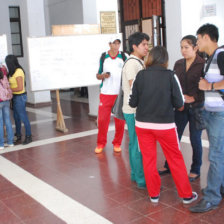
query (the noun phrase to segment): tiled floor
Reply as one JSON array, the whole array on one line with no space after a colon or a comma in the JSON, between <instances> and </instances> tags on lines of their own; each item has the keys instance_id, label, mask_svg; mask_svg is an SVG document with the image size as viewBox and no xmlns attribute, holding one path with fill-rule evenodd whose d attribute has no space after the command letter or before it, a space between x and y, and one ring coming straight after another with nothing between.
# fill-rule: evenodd
<instances>
[{"instance_id":1,"label":"tiled floor","mask_svg":"<svg viewBox=\"0 0 224 224\"><path fill-rule=\"evenodd\" d=\"M19 145L12 148L6 148L1 151L0 162L0 224L45 224L78 223L87 224L114 223L123 224L127 223L134 224L149 224L153 223L176 224L197 224L201 223L208 224L224 224L224 201L216 210L203 214L193 214L188 211L188 206L184 206L177 194L171 175L163 176L160 202L155 206L149 201L146 190L137 189L136 184L130 181L130 171L128 153L128 135L126 130L122 145L122 153L118 154L113 153L111 142L114 134L113 120L108 133L108 143L103 154L97 155L93 152L96 145L97 129L94 119L88 117L88 104L65 100L61 100L66 125L69 131L66 135L55 130L56 105L54 98L52 106L36 109L28 108L28 112L32 125L33 138L34 142L26 147ZM202 173L202 177L192 184L193 190L198 191L201 198L200 188L205 186L208 166L208 144L206 134L203 132L204 146ZM189 171L192 153L187 131L185 131L183 141L181 145L186 164ZM158 145L158 168L163 164L164 157Z\"/></svg>"}]
</instances>

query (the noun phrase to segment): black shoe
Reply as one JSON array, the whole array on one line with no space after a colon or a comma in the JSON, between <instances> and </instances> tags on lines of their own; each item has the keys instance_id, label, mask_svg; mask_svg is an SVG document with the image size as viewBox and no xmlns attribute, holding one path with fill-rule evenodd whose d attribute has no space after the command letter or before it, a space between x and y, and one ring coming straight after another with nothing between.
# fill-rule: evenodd
<instances>
[{"instance_id":1,"label":"black shoe","mask_svg":"<svg viewBox=\"0 0 224 224\"><path fill-rule=\"evenodd\" d=\"M166 169L162 171L158 170L159 175L163 175L171 173L170 172L170 170L166 168Z\"/></svg>"},{"instance_id":2,"label":"black shoe","mask_svg":"<svg viewBox=\"0 0 224 224\"><path fill-rule=\"evenodd\" d=\"M24 145L28 144L32 142L32 136L26 136L24 141L23 144Z\"/></svg>"},{"instance_id":3,"label":"black shoe","mask_svg":"<svg viewBox=\"0 0 224 224\"><path fill-rule=\"evenodd\" d=\"M189 208L190 211L194 213L201 213L209 211L213 209L215 209L219 206L215 205L213 205L213 204L203 199L199 201L196 205Z\"/></svg>"},{"instance_id":4,"label":"black shoe","mask_svg":"<svg viewBox=\"0 0 224 224\"><path fill-rule=\"evenodd\" d=\"M189 177L189 181L192 182L193 182L201 176L199 174L194 177Z\"/></svg>"},{"instance_id":5,"label":"black shoe","mask_svg":"<svg viewBox=\"0 0 224 224\"><path fill-rule=\"evenodd\" d=\"M22 136L21 135L17 135L15 134L16 139L14 140L14 144L20 144L21 142Z\"/></svg>"}]
</instances>

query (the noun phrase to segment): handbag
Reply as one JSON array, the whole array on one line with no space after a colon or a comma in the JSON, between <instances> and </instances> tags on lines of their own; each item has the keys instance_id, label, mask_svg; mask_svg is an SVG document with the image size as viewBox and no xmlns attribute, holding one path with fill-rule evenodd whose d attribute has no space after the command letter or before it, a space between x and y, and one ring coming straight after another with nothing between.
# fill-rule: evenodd
<instances>
[{"instance_id":1,"label":"handbag","mask_svg":"<svg viewBox=\"0 0 224 224\"><path fill-rule=\"evenodd\" d=\"M196 107L192 108L195 125L195 128L198 130L202 130L206 128L206 124L204 118L203 119L203 114L205 109L204 106L202 107Z\"/></svg>"},{"instance_id":2,"label":"handbag","mask_svg":"<svg viewBox=\"0 0 224 224\"><path fill-rule=\"evenodd\" d=\"M0 81L0 99L3 101L11 100L13 95L12 96L12 91L11 89L7 78L6 75L3 75L3 77Z\"/></svg>"},{"instance_id":3,"label":"handbag","mask_svg":"<svg viewBox=\"0 0 224 224\"><path fill-rule=\"evenodd\" d=\"M113 113L115 117L121 120L125 120L122 109L123 105L123 100L124 94L122 89L122 85L120 85L120 88L119 93L115 101L114 105L112 109L112 113Z\"/></svg>"}]
</instances>

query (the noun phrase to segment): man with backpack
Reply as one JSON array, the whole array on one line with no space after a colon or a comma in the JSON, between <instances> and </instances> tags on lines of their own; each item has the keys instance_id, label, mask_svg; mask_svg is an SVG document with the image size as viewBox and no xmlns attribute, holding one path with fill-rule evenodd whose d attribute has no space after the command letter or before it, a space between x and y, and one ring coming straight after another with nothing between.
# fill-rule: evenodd
<instances>
[{"instance_id":1,"label":"man with backpack","mask_svg":"<svg viewBox=\"0 0 224 224\"><path fill-rule=\"evenodd\" d=\"M102 81L100 88L101 88L100 99L98 114L98 127L97 146L95 149L95 153L101 153L106 145L107 141L107 134L110 121L111 111L116 99L119 92L121 81L121 72L124 62L127 58L127 55L123 52L119 51L121 40L115 37L110 39L109 46L110 48L108 52L104 52L101 56L99 70L96 76L97 79ZM115 134L114 139L112 143L114 147L113 148L114 152L121 152L121 144L123 136L124 130L125 121L118 119L114 116L115 126Z\"/></svg>"},{"instance_id":2,"label":"man with backpack","mask_svg":"<svg viewBox=\"0 0 224 224\"><path fill-rule=\"evenodd\" d=\"M207 177L207 187L202 190L203 198L194 206L190 208L190 212L202 213L217 208L221 201L224 194L224 133L223 129L224 125L224 103L223 99L224 79L224 47L218 47L218 42L219 34L218 29L215 25L211 24L205 24L198 29L197 34L197 44L200 52L205 52L209 57L205 67L205 78L200 80L198 88L205 91L205 106L204 117L209 143L209 159L210 163L208 172Z\"/></svg>"},{"instance_id":3,"label":"man with backpack","mask_svg":"<svg viewBox=\"0 0 224 224\"><path fill-rule=\"evenodd\" d=\"M124 117L128 127L129 139L129 156L131 171L131 180L137 183L137 187L141 189L142 188L146 188L146 186L143 168L142 160L142 156L140 151L137 137L135 129L135 118L136 108L132 108L128 105L129 97L131 92L132 84L138 72L145 68L144 61L144 57L147 56L149 48L148 43L149 37L146 33L137 32L128 37L128 41L131 54L124 66L122 72L122 87L124 94L123 104L123 108Z\"/></svg>"}]
</instances>

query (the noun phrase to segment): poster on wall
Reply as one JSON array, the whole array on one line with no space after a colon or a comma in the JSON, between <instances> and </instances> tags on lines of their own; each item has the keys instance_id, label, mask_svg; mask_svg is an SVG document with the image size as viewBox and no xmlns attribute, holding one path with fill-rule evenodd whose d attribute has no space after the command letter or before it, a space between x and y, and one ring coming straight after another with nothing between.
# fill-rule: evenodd
<instances>
[{"instance_id":1,"label":"poster on wall","mask_svg":"<svg viewBox=\"0 0 224 224\"><path fill-rule=\"evenodd\" d=\"M100 19L101 33L108 34L112 33L116 33L117 32L116 29L116 13L114 12L100 12Z\"/></svg>"},{"instance_id":2,"label":"poster on wall","mask_svg":"<svg viewBox=\"0 0 224 224\"><path fill-rule=\"evenodd\" d=\"M6 35L0 35L0 50L1 48L0 53L0 66L3 62L3 65L5 61L5 57L6 57L8 53L6 52L8 52L7 47L7 40Z\"/></svg>"}]
</instances>

